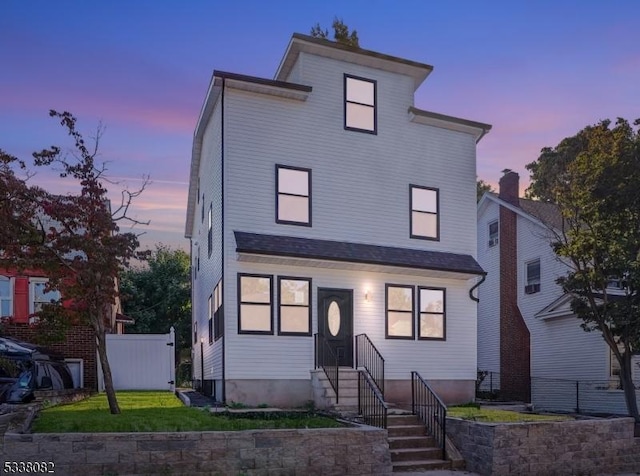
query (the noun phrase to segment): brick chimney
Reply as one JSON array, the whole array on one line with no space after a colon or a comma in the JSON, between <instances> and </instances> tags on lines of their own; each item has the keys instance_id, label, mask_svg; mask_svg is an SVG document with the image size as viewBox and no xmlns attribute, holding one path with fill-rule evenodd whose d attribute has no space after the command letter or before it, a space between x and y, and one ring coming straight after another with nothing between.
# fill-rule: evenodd
<instances>
[{"instance_id":1,"label":"brick chimney","mask_svg":"<svg viewBox=\"0 0 640 476\"><path fill-rule=\"evenodd\" d=\"M518 272L517 223L518 219L516 213L504 206L500 206L499 219L500 273L500 364L501 396L508 399L530 402L530 333L518 305ZM519 176L516 172L506 169L499 182L499 198L514 206L519 207Z\"/></svg>"},{"instance_id":2,"label":"brick chimney","mask_svg":"<svg viewBox=\"0 0 640 476\"><path fill-rule=\"evenodd\" d=\"M519 174L509 169L505 169L502 176L499 181L499 198L515 206L519 206Z\"/></svg>"}]
</instances>

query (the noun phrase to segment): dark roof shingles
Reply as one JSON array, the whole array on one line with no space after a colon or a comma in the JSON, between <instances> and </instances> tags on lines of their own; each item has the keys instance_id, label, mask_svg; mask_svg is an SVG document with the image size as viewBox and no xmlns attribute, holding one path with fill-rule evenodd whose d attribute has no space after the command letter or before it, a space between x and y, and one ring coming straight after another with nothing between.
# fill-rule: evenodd
<instances>
[{"instance_id":1,"label":"dark roof shingles","mask_svg":"<svg viewBox=\"0 0 640 476\"><path fill-rule=\"evenodd\" d=\"M486 274L474 258L469 255L374 245L335 241L251 233L235 231L235 235L237 247L236 252L243 253L260 254L315 259L405 267L417 269L427 269L477 275Z\"/></svg>"}]
</instances>

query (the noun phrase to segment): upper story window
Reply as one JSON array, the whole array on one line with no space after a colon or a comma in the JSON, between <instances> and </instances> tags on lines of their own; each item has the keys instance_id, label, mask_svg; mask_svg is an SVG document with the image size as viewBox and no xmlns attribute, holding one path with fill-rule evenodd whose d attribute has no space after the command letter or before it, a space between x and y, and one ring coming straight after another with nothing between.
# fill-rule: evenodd
<instances>
[{"instance_id":1,"label":"upper story window","mask_svg":"<svg viewBox=\"0 0 640 476\"><path fill-rule=\"evenodd\" d=\"M208 334L209 344L213 344L213 294L209 296L208 301Z\"/></svg>"},{"instance_id":2,"label":"upper story window","mask_svg":"<svg viewBox=\"0 0 640 476\"><path fill-rule=\"evenodd\" d=\"M525 263L525 294L532 294L540 292L541 274L540 259L536 259Z\"/></svg>"},{"instance_id":3,"label":"upper story window","mask_svg":"<svg viewBox=\"0 0 640 476\"><path fill-rule=\"evenodd\" d=\"M488 226L489 230L489 234L488 247L492 247L497 245L499 241L499 223L496 219L496 221L490 222Z\"/></svg>"},{"instance_id":4,"label":"upper story window","mask_svg":"<svg viewBox=\"0 0 640 476\"><path fill-rule=\"evenodd\" d=\"M414 300L414 286L394 285L386 284L386 334L387 338L409 339L414 339L414 314L413 310Z\"/></svg>"},{"instance_id":5,"label":"upper story window","mask_svg":"<svg viewBox=\"0 0 640 476\"><path fill-rule=\"evenodd\" d=\"M13 296L12 281L10 277L0 276L0 317L5 317L12 316L13 312Z\"/></svg>"},{"instance_id":6,"label":"upper story window","mask_svg":"<svg viewBox=\"0 0 640 476\"><path fill-rule=\"evenodd\" d=\"M276 165L276 222L283 224L290 224L306 226L311 226L311 169L293 167L281 165Z\"/></svg>"},{"instance_id":7,"label":"upper story window","mask_svg":"<svg viewBox=\"0 0 640 476\"><path fill-rule=\"evenodd\" d=\"M432 240L439 240L439 190L434 188L425 187L414 185L410 185L410 204L411 214L410 216L411 238L416 238Z\"/></svg>"},{"instance_id":8,"label":"upper story window","mask_svg":"<svg viewBox=\"0 0 640 476\"><path fill-rule=\"evenodd\" d=\"M196 344L198 340L198 335L197 322L196 320L193 324L193 340L194 344Z\"/></svg>"},{"instance_id":9,"label":"upper story window","mask_svg":"<svg viewBox=\"0 0 640 476\"><path fill-rule=\"evenodd\" d=\"M377 134L377 112L376 101L377 97L376 93L377 85L376 81L344 74L344 129Z\"/></svg>"},{"instance_id":10,"label":"upper story window","mask_svg":"<svg viewBox=\"0 0 640 476\"><path fill-rule=\"evenodd\" d=\"M297 278L279 277L278 282L279 286L278 291L279 312L278 333L281 335L311 335L311 318L310 297L311 279L305 278Z\"/></svg>"},{"instance_id":11,"label":"upper story window","mask_svg":"<svg viewBox=\"0 0 640 476\"><path fill-rule=\"evenodd\" d=\"M214 339L217 340L222 336L224 332L223 317L223 311L222 282L222 278L218 283L214 289L213 296L213 317L214 323L213 325Z\"/></svg>"},{"instance_id":12,"label":"upper story window","mask_svg":"<svg viewBox=\"0 0 640 476\"><path fill-rule=\"evenodd\" d=\"M273 334L272 281L273 283L273 277L269 275L260 275L238 274L238 333L259 334Z\"/></svg>"},{"instance_id":13,"label":"upper story window","mask_svg":"<svg viewBox=\"0 0 640 476\"><path fill-rule=\"evenodd\" d=\"M208 218L208 256L211 257L213 246L212 238L214 237L212 236L213 230L213 220L212 205L211 203L209 207Z\"/></svg>"},{"instance_id":14,"label":"upper story window","mask_svg":"<svg viewBox=\"0 0 640 476\"><path fill-rule=\"evenodd\" d=\"M46 287L48 282L48 278L29 278L30 292L30 313L33 313L41 311L44 304L49 304L58 302L61 298L61 295L59 291L55 290L46 291Z\"/></svg>"},{"instance_id":15,"label":"upper story window","mask_svg":"<svg viewBox=\"0 0 640 476\"><path fill-rule=\"evenodd\" d=\"M203 192L202 197L201 214L201 222L204 222L205 212L204 194Z\"/></svg>"},{"instance_id":16,"label":"upper story window","mask_svg":"<svg viewBox=\"0 0 640 476\"><path fill-rule=\"evenodd\" d=\"M419 287L419 339L425 339L444 340L446 336L445 333L446 326L445 309L445 289L441 288L435 288Z\"/></svg>"}]
</instances>

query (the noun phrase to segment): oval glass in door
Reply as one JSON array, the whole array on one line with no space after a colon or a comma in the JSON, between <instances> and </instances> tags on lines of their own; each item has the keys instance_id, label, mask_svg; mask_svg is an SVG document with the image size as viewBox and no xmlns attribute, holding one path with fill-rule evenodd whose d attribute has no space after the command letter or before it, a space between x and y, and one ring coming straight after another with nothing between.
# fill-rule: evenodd
<instances>
[{"instance_id":1,"label":"oval glass in door","mask_svg":"<svg viewBox=\"0 0 640 476\"><path fill-rule=\"evenodd\" d=\"M332 301L328 307L327 318L329 331L332 336L337 336L340 330L341 323L341 319L340 310L338 305L336 301Z\"/></svg>"}]
</instances>

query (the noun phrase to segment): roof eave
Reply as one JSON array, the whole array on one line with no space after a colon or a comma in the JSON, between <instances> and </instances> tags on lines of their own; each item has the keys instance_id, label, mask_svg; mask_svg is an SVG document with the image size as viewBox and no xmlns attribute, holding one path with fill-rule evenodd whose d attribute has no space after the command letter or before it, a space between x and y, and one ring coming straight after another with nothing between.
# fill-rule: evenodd
<instances>
[{"instance_id":1,"label":"roof eave","mask_svg":"<svg viewBox=\"0 0 640 476\"><path fill-rule=\"evenodd\" d=\"M472 135L477 143L491 130L492 126L489 124L437 113L420 109L410 106L408 110L411 122L447 129Z\"/></svg>"},{"instance_id":2,"label":"roof eave","mask_svg":"<svg viewBox=\"0 0 640 476\"><path fill-rule=\"evenodd\" d=\"M355 48L335 42L294 32L274 77L277 80L286 80L300 53L304 52L360 65L394 72L412 77L414 81L414 90L418 88L433 70L433 65L413 61L361 48Z\"/></svg>"}]
</instances>

